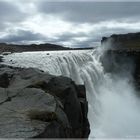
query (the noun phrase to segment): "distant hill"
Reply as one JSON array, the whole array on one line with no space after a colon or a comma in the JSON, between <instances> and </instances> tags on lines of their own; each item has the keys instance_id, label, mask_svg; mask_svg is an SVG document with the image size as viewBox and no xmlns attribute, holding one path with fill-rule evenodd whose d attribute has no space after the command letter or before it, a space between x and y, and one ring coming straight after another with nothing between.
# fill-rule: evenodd
<instances>
[{"instance_id":1,"label":"distant hill","mask_svg":"<svg viewBox=\"0 0 140 140\"><path fill-rule=\"evenodd\" d=\"M0 52L18 52L33 51L42 51L57 50L69 50L70 48L65 47L58 45L46 43L47 44L42 44L36 45L38 44L24 45L9 44L4 43L0 43Z\"/></svg>"},{"instance_id":2,"label":"distant hill","mask_svg":"<svg viewBox=\"0 0 140 140\"><path fill-rule=\"evenodd\" d=\"M34 51L49 51L64 50L76 50L89 49L93 49L91 48L72 48L64 47L60 45L52 44L48 43L42 44L36 45L38 44L25 45L9 44L4 43L0 43L0 53L5 52L19 52Z\"/></svg>"}]
</instances>

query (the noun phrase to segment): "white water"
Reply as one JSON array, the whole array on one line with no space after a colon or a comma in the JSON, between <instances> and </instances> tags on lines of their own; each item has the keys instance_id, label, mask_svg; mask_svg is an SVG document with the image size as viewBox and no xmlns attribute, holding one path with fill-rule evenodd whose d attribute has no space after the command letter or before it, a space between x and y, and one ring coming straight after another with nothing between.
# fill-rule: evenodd
<instances>
[{"instance_id":1,"label":"white water","mask_svg":"<svg viewBox=\"0 0 140 140\"><path fill-rule=\"evenodd\" d=\"M25 67L35 67L43 70L55 75L62 75L70 77L78 84L85 84L86 87L87 97L89 105L89 111L88 116L90 124L91 129L90 138L140 138L140 104L139 99L135 96L135 92L133 87L130 81L131 79L131 75L123 76L115 76L111 74L104 72L104 68L100 62L100 56L102 55L101 51L97 50L85 50L83 51L65 51L49 52L49 56L47 52L31 52L19 53L11 54L5 57L5 64L16 66Z\"/></svg>"}]
</instances>

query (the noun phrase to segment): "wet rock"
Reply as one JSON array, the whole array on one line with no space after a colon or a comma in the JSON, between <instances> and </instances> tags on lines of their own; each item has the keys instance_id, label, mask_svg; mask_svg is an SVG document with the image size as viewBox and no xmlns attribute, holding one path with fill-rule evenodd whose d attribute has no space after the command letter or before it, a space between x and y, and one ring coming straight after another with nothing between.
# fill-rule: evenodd
<instances>
[{"instance_id":1,"label":"wet rock","mask_svg":"<svg viewBox=\"0 0 140 140\"><path fill-rule=\"evenodd\" d=\"M86 98L86 93L85 95L86 91L85 86L83 85L77 85L75 88L77 89L78 97L81 98Z\"/></svg>"}]
</instances>

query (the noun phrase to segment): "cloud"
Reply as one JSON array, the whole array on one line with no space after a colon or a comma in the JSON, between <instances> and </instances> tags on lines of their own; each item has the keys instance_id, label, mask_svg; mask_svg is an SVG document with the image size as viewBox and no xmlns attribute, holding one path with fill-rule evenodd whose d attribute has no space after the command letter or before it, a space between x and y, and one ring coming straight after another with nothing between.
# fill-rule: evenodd
<instances>
[{"instance_id":1,"label":"cloud","mask_svg":"<svg viewBox=\"0 0 140 140\"><path fill-rule=\"evenodd\" d=\"M16 24L18 22L25 20L25 19L27 15L23 12L15 5L12 3L11 3L4 1L0 1L0 21L1 19L0 26L0 32L4 31L9 25L9 24L13 23L11 24Z\"/></svg>"},{"instance_id":2,"label":"cloud","mask_svg":"<svg viewBox=\"0 0 140 140\"><path fill-rule=\"evenodd\" d=\"M138 2L115 2L93 2L89 1L85 2L70 2L63 1L65 2L51 2L43 1L39 3L38 6L39 11L45 14L54 14L54 16L60 16L64 18L66 20L71 22L86 23L93 23L102 21L106 21L116 19L131 18L135 18L140 17L139 12L140 14L140 3Z\"/></svg>"},{"instance_id":3,"label":"cloud","mask_svg":"<svg viewBox=\"0 0 140 140\"><path fill-rule=\"evenodd\" d=\"M61 2L49 0L45 1L46 0L15 0L14 2L11 0L0 1L0 16L1 20L0 25L0 42L19 43L26 43L46 42L59 44L63 44L67 46L76 47L88 47L92 45L94 46L98 44L103 36L108 36L115 33L122 33L135 32L140 31L140 2L98 2L86 1L80 2L76 1L65 1Z\"/></svg>"},{"instance_id":4,"label":"cloud","mask_svg":"<svg viewBox=\"0 0 140 140\"><path fill-rule=\"evenodd\" d=\"M12 32L1 38L0 37L0 42L13 43L28 43L33 41L37 42L38 41L46 41L47 39L46 37L38 33L34 33L30 31L24 30L16 30L18 31L14 31L12 34Z\"/></svg>"},{"instance_id":5,"label":"cloud","mask_svg":"<svg viewBox=\"0 0 140 140\"><path fill-rule=\"evenodd\" d=\"M103 36L109 36L115 33L118 34L126 33L131 32L136 32L140 31L140 22L134 23L122 23L114 21L107 21L109 22L104 22L96 24L86 24L82 26L75 27L75 32L69 31L63 33L59 35L59 34L55 36L55 39L51 40L55 43L59 43L63 44L67 46L68 45L72 47L87 47L94 46L92 47L99 45Z\"/></svg>"}]
</instances>

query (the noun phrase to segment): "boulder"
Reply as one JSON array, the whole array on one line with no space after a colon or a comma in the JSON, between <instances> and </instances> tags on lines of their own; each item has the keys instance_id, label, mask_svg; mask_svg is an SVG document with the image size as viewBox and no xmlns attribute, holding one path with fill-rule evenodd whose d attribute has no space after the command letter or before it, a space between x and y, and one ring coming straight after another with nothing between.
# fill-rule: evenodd
<instances>
[{"instance_id":1,"label":"boulder","mask_svg":"<svg viewBox=\"0 0 140 140\"><path fill-rule=\"evenodd\" d=\"M24 68L15 68L4 65L0 67L0 125L2 126L0 129L0 137L3 138L87 138L90 131L87 116L88 109L87 104L86 95L84 86L80 85L80 86L76 85L70 78L59 76L54 76L34 68L22 69Z\"/></svg>"},{"instance_id":2,"label":"boulder","mask_svg":"<svg viewBox=\"0 0 140 140\"><path fill-rule=\"evenodd\" d=\"M55 112L56 107L56 103L53 96L50 95L39 89L23 89L25 90L21 90L17 95L12 97L8 100L5 100L0 106L0 125L3 127L0 127L0 137L3 138L29 138L34 137L45 131L46 125L49 125L50 122L53 121L53 118L50 119L51 115L50 114ZM43 118L41 117L44 116Z\"/></svg>"}]
</instances>

